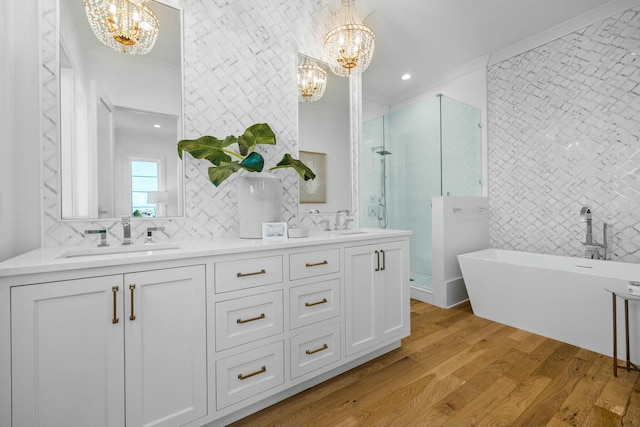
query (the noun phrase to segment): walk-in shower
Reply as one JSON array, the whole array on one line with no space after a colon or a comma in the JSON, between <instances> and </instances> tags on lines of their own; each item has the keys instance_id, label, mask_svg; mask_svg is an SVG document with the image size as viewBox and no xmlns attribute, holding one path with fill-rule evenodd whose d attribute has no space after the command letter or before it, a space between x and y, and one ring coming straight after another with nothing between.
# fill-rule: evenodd
<instances>
[{"instance_id":1,"label":"walk-in shower","mask_svg":"<svg viewBox=\"0 0 640 427\"><path fill-rule=\"evenodd\" d=\"M410 267L412 285L428 290L432 288L432 223L431 198L435 196L478 196L482 193L481 170L481 123L480 110L443 95L439 95L365 122L363 128L359 170L361 226L412 230Z\"/></svg>"}]
</instances>

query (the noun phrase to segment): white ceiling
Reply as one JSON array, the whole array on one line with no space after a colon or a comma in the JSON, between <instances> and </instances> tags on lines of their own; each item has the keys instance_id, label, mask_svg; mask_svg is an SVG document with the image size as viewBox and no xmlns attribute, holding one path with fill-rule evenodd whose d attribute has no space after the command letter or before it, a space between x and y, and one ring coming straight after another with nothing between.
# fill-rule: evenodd
<instances>
[{"instance_id":1,"label":"white ceiling","mask_svg":"<svg viewBox=\"0 0 640 427\"><path fill-rule=\"evenodd\" d=\"M442 75L477 59L502 50L512 45L609 3L617 3L610 0L356 0L360 18L364 17L364 23L376 33L376 44L373 60L363 75L363 92L366 97L388 105L392 105L427 89ZM402 81L399 76L408 72L414 77L407 81Z\"/></svg>"}]
</instances>

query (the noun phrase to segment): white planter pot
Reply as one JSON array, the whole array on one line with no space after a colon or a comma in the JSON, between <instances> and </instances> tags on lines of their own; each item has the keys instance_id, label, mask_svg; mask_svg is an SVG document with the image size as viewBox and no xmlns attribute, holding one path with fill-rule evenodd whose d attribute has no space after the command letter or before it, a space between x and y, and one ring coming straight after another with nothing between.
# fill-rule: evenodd
<instances>
[{"instance_id":1,"label":"white planter pot","mask_svg":"<svg viewBox=\"0 0 640 427\"><path fill-rule=\"evenodd\" d=\"M241 238L262 238L262 223L279 222L281 217L282 193L282 189L279 178L272 174L263 172L264 173L248 173L242 176L238 181L237 195L238 199L239 219L239 234Z\"/></svg>"}]
</instances>

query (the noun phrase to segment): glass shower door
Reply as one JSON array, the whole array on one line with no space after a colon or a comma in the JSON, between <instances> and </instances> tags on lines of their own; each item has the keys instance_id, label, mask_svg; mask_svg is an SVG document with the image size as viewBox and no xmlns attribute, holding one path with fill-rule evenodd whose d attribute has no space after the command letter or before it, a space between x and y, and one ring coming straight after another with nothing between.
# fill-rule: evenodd
<instances>
[{"instance_id":1,"label":"glass shower door","mask_svg":"<svg viewBox=\"0 0 640 427\"><path fill-rule=\"evenodd\" d=\"M481 113L479 109L445 96L441 96L442 170L442 196L482 196L482 167L481 154L482 144L481 121Z\"/></svg>"},{"instance_id":2,"label":"glass shower door","mask_svg":"<svg viewBox=\"0 0 640 427\"><path fill-rule=\"evenodd\" d=\"M412 230L413 234L410 243L410 275L412 284L431 289L432 260L431 197L440 194L441 169L440 164L440 132L439 103L437 97L431 99L396 110L389 114L389 120L388 157L388 193L387 197L390 221L390 228Z\"/></svg>"}]
</instances>

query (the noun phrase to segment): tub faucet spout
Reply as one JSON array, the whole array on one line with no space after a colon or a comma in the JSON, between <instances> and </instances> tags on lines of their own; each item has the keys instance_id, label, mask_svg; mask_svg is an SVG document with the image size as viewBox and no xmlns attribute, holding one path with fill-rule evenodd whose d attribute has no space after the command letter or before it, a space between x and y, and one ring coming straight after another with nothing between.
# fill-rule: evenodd
<instances>
[{"instance_id":1,"label":"tub faucet spout","mask_svg":"<svg viewBox=\"0 0 640 427\"><path fill-rule=\"evenodd\" d=\"M593 239L592 220L591 211L589 207L582 207L580 214L580 222L586 222L586 237L585 242L581 243L585 246L585 252L584 257L594 259L607 259L607 229L608 225L604 222L603 227L603 243L601 244Z\"/></svg>"},{"instance_id":2,"label":"tub faucet spout","mask_svg":"<svg viewBox=\"0 0 640 427\"><path fill-rule=\"evenodd\" d=\"M592 230L592 218L591 211L589 207L582 207L580 214L580 222L586 222L586 238L585 245L593 245Z\"/></svg>"}]
</instances>

